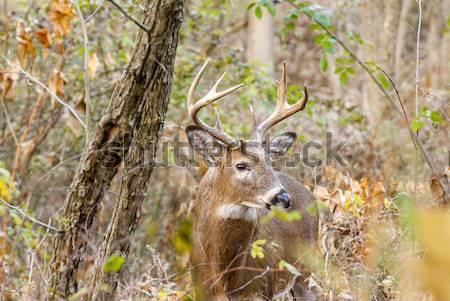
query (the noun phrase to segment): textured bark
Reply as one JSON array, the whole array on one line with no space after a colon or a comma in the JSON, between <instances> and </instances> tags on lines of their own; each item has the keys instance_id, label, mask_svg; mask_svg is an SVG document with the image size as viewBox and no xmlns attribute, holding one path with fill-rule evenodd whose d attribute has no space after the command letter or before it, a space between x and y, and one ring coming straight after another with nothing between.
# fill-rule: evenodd
<instances>
[{"instance_id":1,"label":"textured bark","mask_svg":"<svg viewBox=\"0 0 450 301\"><path fill-rule=\"evenodd\" d=\"M164 120L171 84L173 63L177 41L177 32L181 20L182 0L166 1L152 1L148 0L141 17L142 22L149 30L148 34L140 30L127 70L116 86L107 112L102 118L91 136L90 141L82 158L67 195L63 223L64 231L54 239L54 251L51 266L50 293L52 297L59 296L65 297L77 291L76 273L82 261L93 220L104 192L108 187L118 168L127 153L134 135L133 144L152 142L157 142L158 134ZM152 169L148 166L142 170L136 170L136 173L130 173L124 180L122 196L131 202L141 202L145 183ZM127 166L136 165L143 155L134 148L125 158ZM130 218L135 218L135 213L130 213ZM129 231L135 226L133 221Z\"/></svg>"},{"instance_id":2,"label":"textured bark","mask_svg":"<svg viewBox=\"0 0 450 301\"><path fill-rule=\"evenodd\" d=\"M380 56L381 62L387 72L392 73L394 59L393 61L395 44L393 42L395 41L396 29L398 26L399 12L400 2L397 0L385 0L384 3L384 11L383 34L381 37L380 45L383 50Z\"/></svg>"},{"instance_id":3,"label":"textured bark","mask_svg":"<svg viewBox=\"0 0 450 301\"><path fill-rule=\"evenodd\" d=\"M149 56L153 58L151 63L147 66L146 79L147 91L139 108L139 115L133 131L131 146L124 159L124 175L122 179L119 195L113 213L112 218L97 254L96 262L92 279L89 300L109 300L113 298L120 272L103 272L103 262L113 254L119 254L126 258L128 254L132 235L136 228L139 218L141 206L150 176L154 165L153 161L166 113L171 88L173 71L178 37L178 31L181 24L183 11L183 0L161 0L159 1L148 1L149 7L146 11L146 22L153 24L150 35L151 47Z\"/></svg>"},{"instance_id":4,"label":"textured bark","mask_svg":"<svg viewBox=\"0 0 450 301\"><path fill-rule=\"evenodd\" d=\"M398 23L398 27L397 34L395 50L395 78L398 83L403 77L403 69L404 65L403 56L403 51L405 48L405 44L408 27L408 16L415 1L403 0L401 5L400 16Z\"/></svg>"}]
</instances>

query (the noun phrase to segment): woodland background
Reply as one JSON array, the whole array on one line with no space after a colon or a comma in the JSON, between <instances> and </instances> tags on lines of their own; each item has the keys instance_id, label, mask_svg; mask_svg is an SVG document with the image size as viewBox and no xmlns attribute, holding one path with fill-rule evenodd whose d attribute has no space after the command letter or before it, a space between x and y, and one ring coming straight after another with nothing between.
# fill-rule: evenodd
<instances>
[{"instance_id":1,"label":"woodland background","mask_svg":"<svg viewBox=\"0 0 450 301\"><path fill-rule=\"evenodd\" d=\"M251 132L249 105L254 104L258 116L266 116L274 107L275 83L282 60L287 62L289 82L289 99L296 100L305 82L311 92L307 110L279 125L276 131L295 130L299 135L298 147L310 140L325 143L326 132L332 133L333 141L346 143L341 153L348 164L344 166L326 160L323 149L312 154L324 164L312 168L304 165L282 169L305 183L317 197L321 219L320 240L314 259L316 269L309 286L322 294L324 300L450 300L450 215L448 208L449 143L448 139L450 38L450 0L389 0L383 1L347 0L329 1L224 1L186 0L179 37L171 95L161 140L169 140L189 123L185 105L187 91L198 69L209 56L215 58L202 85L204 93L223 71L228 71L223 86L244 82L244 88L220 104L220 112L226 131L240 137L248 137ZM0 94L0 295L2 300L22 300L45 299L48 293L53 229L65 224L62 212L66 195L87 144L87 133L95 127L108 107L115 84L122 76L131 57L139 27L110 1L92 0L66 1L62 0L40 1L1 0L0 9ZM141 208L139 221L127 256L113 255L101 264L104 273L121 272L116 296L122 300L191 300L193 289L189 273L189 252L191 248L191 223L189 206L200 177L195 169L177 167L170 152L167 161L153 170ZM120 168L104 196L90 231L82 265L78 269L79 290L70 296L70 300L84 300L100 243L111 218L121 180ZM144 9L143 1L114 1L130 16L139 17ZM214 121L214 113L208 112L204 118Z\"/></svg>"}]
</instances>

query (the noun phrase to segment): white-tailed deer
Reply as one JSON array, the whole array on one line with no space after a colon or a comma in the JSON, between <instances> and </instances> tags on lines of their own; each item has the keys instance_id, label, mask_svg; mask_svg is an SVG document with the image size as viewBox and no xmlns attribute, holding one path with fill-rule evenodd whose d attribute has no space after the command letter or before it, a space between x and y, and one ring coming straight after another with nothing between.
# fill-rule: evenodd
<instances>
[{"instance_id":1,"label":"white-tailed deer","mask_svg":"<svg viewBox=\"0 0 450 301\"><path fill-rule=\"evenodd\" d=\"M192 256L192 262L194 266L194 281L200 281L204 294L198 293L197 300L272 300L278 294L288 291L297 300L312 300L310 294L302 283L306 275L296 277L288 271L278 268L281 259L295 266L300 270L304 270L301 260L304 248L300 251L299 246L310 245L316 241L318 222L317 217L307 214L306 209L314 203L312 194L301 184L291 177L274 171L269 160L270 154L283 155L295 141L296 133L288 132L264 142L264 133L282 120L304 109L309 96L305 86L303 98L293 105L287 104L286 97L287 84L285 63L283 67L281 78L277 83L277 101L275 111L263 122L255 127L256 141L235 141L222 130L219 119L216 127L209 126L199 118L198 111L239 88L243 85L238 85L220 92L215 91L223 77L218 80L208 94L198 101L194 101L194 91L210 59L203 66L195 78L190 88L187 99L188 112L196 126L187 126L186 131L191 147L202 155L203 160L211 165L201 180L193 208L194 230L194 250ZM292 222L274 218L265 223L260 223L260 218L269 212L274 206L280 206L287 210L298 210L303 213L301 220ZM264 258L253 258L250 254L252 242L258 239L265 239Z\"/></svg>"}]
</instances>

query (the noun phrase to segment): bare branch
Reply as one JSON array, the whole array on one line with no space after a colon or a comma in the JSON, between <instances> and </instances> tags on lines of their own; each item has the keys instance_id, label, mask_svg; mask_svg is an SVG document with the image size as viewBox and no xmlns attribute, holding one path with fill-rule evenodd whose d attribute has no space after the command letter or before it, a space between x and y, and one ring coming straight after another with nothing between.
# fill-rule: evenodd
<instances>
[{"instance_id":1,"label":"bare branch","mask_svg":"<svg viewBox=\"0 0 450 301\"><path fill-rule=\"evenodd\" d=\"M19 143L13 127L11 121L6 105L4 101L4 97L3 96L0 100L3 112L5 116L6 123L11 135L12 136L17 148L19 147Z\"/></svg>"},{"instance_id":2,"label":"bare branch","mask_svg":"<svg viewBox=\"0 0 450 301\"><path fill-rule=\"evenodd\" d=\"M82 119L72 107L59 97L58 97L54 91L53 91L40 81L22 68L20 66L13 63L7 58L4 56L2 56L8 65L20 71L20 73L39 86L47 92L58 102L69 110L79 122L83 127L86 130L86 126Z\"/></svg>"},{"instance_id":3,"label":"bare branch","mask_svg":"<svg viewBox=\"0 0 450 301\"><path fill-rule=\"evenodd\" d=\"M86 25L90 20L92 20L95 15L99 12L101 8L103 8L104 1L103 3L102 1L102 3L98 5L98 6L91 15L89 15L85 20Z\"/></svg>"},{"instance_id":4,"label":"bare branch","mask_svg":"<svg viewBox=\"0 0 450 301\"><path fill-rule=\"evenodd\" d=\"M29 220L34 223L47 229L54 231L58 233L62 233L63 231L52 226L43 222L38 220L24 212L21 208L14 206L5 201L3 198L0 198L0 201L8 208L16 211Z\"/></svg>"},{"instance_id":5,"label":"bare branch","mask_svg":"<svg viewBox=\"0 0 450 301\"><path fill-rule=\"evenodd\" d=\"M119 9L119 11L134 23L142 30L146 32L147 34L151 31L145 27L141 22L134 17L129 14L117 3L113 0L106 0L109 2Z\"/></svg>"}]
</instances>

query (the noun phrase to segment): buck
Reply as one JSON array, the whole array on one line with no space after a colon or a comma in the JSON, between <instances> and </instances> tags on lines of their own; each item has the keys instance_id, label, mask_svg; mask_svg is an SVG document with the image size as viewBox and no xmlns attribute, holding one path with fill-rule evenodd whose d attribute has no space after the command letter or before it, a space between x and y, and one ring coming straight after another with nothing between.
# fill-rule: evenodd
<instances>
[{"instance_id":1,"label":"buck","mask_svg":"<svg viewBox=\"0 0 450 301\"><path fill-rule=\"evenodd\" d=\"M258 125L254 122L256 141L236 141L223 131L219 117L216 127L208 126L198 115L199 111L221 98L240 88L241 84L217 93L217 88L225 75L222 75L207 95L194 102L194 92L210 60L208 59L196 76L188 92L187 103L188 112L195 125L187 126L186 132L190 145L209 166L199 185L197 195L193 205L194 235L194 249L191 260L194 267L194 279L203 289L197 291L197 300L270 300L287 293L296 300L311 300L312 296L307 290L304 282L306 275L297 276L286 270L278 268L280 260L285 260L301 271L306 269L300 261L301 253L299 246L312 245L317 239L318 218L306 213L307 208L314 203L312 194L292 177L273 171L270 160L270 155L285 155L296 139L296 134L292 132L282 134L269 141L264 141L265 134L272 127L291 115L304 109L308 99L308 92L305 85L303 97L291 106L286 101L287 84L285 63L283 64L281 78L277 83L277 98L275 111L264 121ZM288 211L298 210L304 213L301 220L292 222L274 218L263 224L260 219L276 206ZM253 258L250 254L252 242L259 239L264 239L264 258Z\"/></svg>"}]
</instances>

